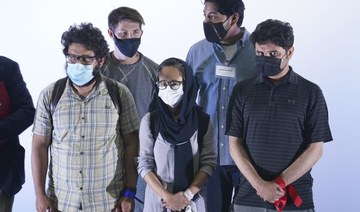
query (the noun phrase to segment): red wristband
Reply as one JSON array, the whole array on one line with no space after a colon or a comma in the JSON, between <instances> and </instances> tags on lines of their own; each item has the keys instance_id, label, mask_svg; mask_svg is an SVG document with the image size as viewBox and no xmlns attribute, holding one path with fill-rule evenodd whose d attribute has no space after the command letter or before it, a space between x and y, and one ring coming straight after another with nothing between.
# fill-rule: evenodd
<instances>
[{"instance_id":1,"label":"red wristband","mask_svg":"<svg viewBox=\"0 0 360 212\"><path fill-rule=\"evenodd\" d=\"M292 185L291 184L286 187L283 178L280 176L276 177L274 180L275 184L276 183L282 188L285 193L283 197L281 197L278 201L274 202L274 205L277 210L277 211L281 212L285 206L287 201L287 192L292 199L296 207L300 207L300 206L303 202L301 198L296 191L294 186Z\"/></svg>"},{"instance_id":2,"label":"red wristband","mask_svg":"<svg viewBox=\"0 0 360 212\"><path fill-rule=\"evenodd\" d=\"M285 206L287 201L286 188L285 183L282 177L280 176L278 176L278 177L274 179L274 182L278 184L282 189L284 192L284 196L282 196L279 200L274 202L274 205L278 212L282 211Z\"/></svg>"}]
</instances>

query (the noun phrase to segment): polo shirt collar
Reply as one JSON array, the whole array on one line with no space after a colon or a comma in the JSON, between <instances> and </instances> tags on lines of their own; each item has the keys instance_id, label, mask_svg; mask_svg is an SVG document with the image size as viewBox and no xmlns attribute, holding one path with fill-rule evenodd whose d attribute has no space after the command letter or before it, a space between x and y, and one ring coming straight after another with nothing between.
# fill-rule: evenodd
<instances>
[{"instance_id":1,"label":"polo shirt collar","mask_svg":"<svg viewBox=\"0 0 360 212\"><path fill-rule=\"evenodd\" d=\"M281 84L297 84L298 80L298 76L293 70L291 66L289 66L289 71L286 75L284 79L282 79L283 83ZM256 82L256 84L260 84L266 82L268 82L268 77L264 76L261 72L257 77Z\"/></svg>"}]
</instances>

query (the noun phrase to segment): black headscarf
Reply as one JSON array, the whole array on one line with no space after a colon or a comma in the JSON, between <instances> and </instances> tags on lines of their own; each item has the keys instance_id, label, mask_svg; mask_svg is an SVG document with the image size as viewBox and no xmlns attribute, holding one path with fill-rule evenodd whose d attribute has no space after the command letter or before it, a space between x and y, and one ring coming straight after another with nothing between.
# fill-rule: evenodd
<instances>
[{"instance_id":1,"label":"black headscarf","mask_svg":"<svg viewBox=\"0 0 360 212\"><path fill-rule=\"evenodd\" d=\"M196 101L198 89L198 84L194 77L192 70L184 61L176 58L169 58L161 63L158 70L160 72L163 67L167 66L176 67L179 62L184 67L183 80L183 90L184 94L182 99L178 106L179 111L177 121L174 120L172 113L168 105L163 102L161 98L157 96L158 107L159 111L159 131L164 139L168 142L174 145L175 160L174 163L174 192L183 191L188 187L194 178L193 157L190 139L198 129L198 118L201 111L199 107L196 105ZM157 87L157 95L159 91Z\"/></svg>"}]
</instances>

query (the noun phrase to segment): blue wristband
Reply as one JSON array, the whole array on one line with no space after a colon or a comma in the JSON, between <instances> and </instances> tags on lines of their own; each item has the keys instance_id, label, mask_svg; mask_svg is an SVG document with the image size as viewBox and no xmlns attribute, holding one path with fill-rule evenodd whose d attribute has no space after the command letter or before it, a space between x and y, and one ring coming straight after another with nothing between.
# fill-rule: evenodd
<instances>
[{"instance_id":1,"label":"blue wristband","mask_svg":"<svg viewBox=\"0 0 360 212\"><path fill-rule=\"evenodd\" d=\"M134 199L135 197L136 192L133 190L128 188L124 188L126 189L122 192L122 196L130 199Z\"/></svg>"}]
</instances>

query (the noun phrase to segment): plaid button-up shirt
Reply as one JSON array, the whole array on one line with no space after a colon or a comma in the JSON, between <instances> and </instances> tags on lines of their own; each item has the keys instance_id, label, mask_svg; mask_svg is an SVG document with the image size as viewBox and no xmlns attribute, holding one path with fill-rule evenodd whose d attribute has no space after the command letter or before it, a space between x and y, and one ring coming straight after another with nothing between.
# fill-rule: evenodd
<instances>
[{"instance_id":1,"label":"plaid button-up shirt","mask_svg":"<svg viewBox=\"0 0 360 212\"><path fill-rule=\"evenodd\" d=\"M110 211L114 209L124 185L124 153L123 142L120 134L127 134L138 130L139 123L133 98L128 89L119 83L119 88L121 103L121 115L119 119L117 110L108 93L105 82L101 81L85 99L81 99L74 91L68 81L62 96L57 105L51 119L49 102L54 84L49 86L41 92L38 102L34 124L33 133L44 136L52 136L52 141L50 148L49 184L48 193L55 209L62 211L78 211L81 204L83 211ZM116 133L116 129L120 129L120 133Z\"/></svg>"}]
</instances>

